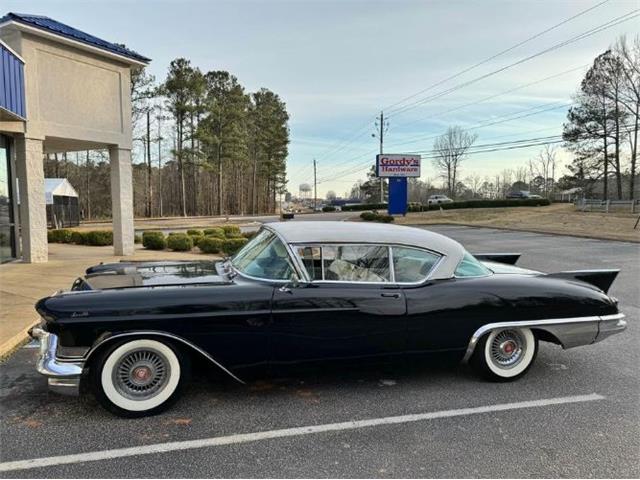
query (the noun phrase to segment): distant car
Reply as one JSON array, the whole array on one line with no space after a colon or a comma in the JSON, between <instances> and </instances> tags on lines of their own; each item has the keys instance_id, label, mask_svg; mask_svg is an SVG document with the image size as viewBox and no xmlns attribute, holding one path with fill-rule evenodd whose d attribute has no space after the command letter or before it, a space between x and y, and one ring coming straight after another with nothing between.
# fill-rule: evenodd
<instances>
[{"instance_id":1,"label":"distant car","mask_svg":"<svg viewBox=\"0 0 640 480\"><path fill-rule=\"evenodd\" d=\"M479 374L492 381L512 381L524 375L535 361L539 341L548 341L568 348L592 344L624 330L627 325L615 299L606 293L619 272L615 268L547 273L516 267L520 253L471 254L458 242L431 231L401 226L348 222L276 222L267 224L234 257L223 261L183 261L127 262L95 265L74 282L70 292L59 292L36 303L42 322L29 333L41 342L36 370L48 377L51 389L76 395L85 388L94 392L102 406L119 415L133 417L157 413L173 404L189 376L191 360L206 360L212 368L238 381L255 376L287 374L287 367L340 362L348 372L352 365L395 360L412 364L441 351L471 364ZM579 379L577 370L566 377L575 382L586 382L594 361ZM613 363L618 345L614 345L607 358ZM522 389L499 389L511 396Z\"/></svg>"},{"instance_id":2,"label":"distant car","mask_svg":"<svg viewBox=\"0 0 640 480\"><path fill-rule=\"evenodd\" d=\"M539 196L541 195L532 194L527 197L529 199L542 199L543 197Z\"/></svg>"},{"instance_id":3,"label":"distant car","mask_svg":"<svg viewBox=\"0 0 640 480\"><path fill-rule=\"evenodd\" d=\"M511 191L513 192L509 192L506 196L507 199L522 199L537 198L541 198L540 196L536 195L531 195L530 192L526 191Z\"/></svg>"},{"instance_id":4,"label":"distant car","mask_svg":"<svg viewBox=\"0 0 640 480\"><path fill-rule=\"evenodd\" d=\"M454 201L445 195L431 195L428 199L428 204L431 205L448 203L452 203Z\"/></svg>"}]
</instances>

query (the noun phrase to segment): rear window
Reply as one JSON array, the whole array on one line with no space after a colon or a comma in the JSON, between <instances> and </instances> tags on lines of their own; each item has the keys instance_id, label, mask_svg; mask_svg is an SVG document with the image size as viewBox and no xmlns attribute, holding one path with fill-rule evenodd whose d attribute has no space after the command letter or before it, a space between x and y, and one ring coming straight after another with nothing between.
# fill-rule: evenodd
<instances>
[{"instance_id":1,"label":"rear window","mask_svg":"<svg viewBox=\"0 0 640 480\"><path fill-rule=\"evenodd\" d=\"M467 251L464 255L462 260L457 267L454 273L455 277L475 277L486 276L490 275L492 271L483 265L483 264L470 254Z\"/></svg>"}]
</instances>

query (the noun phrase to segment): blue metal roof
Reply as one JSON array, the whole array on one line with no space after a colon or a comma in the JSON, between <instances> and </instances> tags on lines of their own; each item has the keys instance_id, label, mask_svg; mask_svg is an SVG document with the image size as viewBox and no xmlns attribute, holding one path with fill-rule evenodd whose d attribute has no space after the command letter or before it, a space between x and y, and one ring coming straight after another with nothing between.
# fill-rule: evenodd
<instances>
[{"instance_id":1,"label":"blue metal roof","mask_svg":"<svg viewBox=\"0 0 640 480\"><path fill-rule=\"evenodd\" d=\"M116 54L142 62L148 63L150 59L139 54L119 44L111 43L81 31L67 25L45 16L30 15L10 12L0 19L0 24L9 21L13 21L37 28L41 30L74 40Z\"/></svg>"},{"instance_id":2,"label":"blue metal roof","mask_svg":"<svg viewBox=\"0 0 640 480\"><path fill-rule=\"evenodd\" d=\"M3 109L20 119L25 119L26 115L26 111L24 81L24 66L21 60L0 41L0 109Z\"/></svg>"}]
</instances>

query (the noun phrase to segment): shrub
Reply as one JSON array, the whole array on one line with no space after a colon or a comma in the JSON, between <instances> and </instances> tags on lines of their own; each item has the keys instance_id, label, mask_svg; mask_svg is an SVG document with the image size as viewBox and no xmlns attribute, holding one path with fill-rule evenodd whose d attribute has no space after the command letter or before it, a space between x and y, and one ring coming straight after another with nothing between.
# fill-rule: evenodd
<instances>
[{"instance_id":1,"label":"shrub","mask_svg":"<svg viewBox=\"0 0 640 480\"><path fill-rule=\"evenodd\" d=\"M334 206L324 206L322 209L323 212L334 212L336 211L336 207Z\"/></svg>"},{"instance_id":2,"label":"shrub","mask_svg":"<svg viewBox=\"0 0 640 480\"><path fill-rule=\"evenodd\" d=\"M97 230L95 231L89 231L84 234L84 244L92 246L104 246L113 244L113 232L106 230Z\"/></svg>"},{"instance_id":3,"label":"shrub","mask_svg":"<svg viewBox=\"0 0 640 480\"><path fill-rule=\"evenodd\" d=\"M230 225L224 225L221 227L224 232L225 236L230 238L237 237L241 236L241 231L238 225L232 224L228 224Z\"/></svg>"},{"instance_id":4,"label":"shrub","mask_svg":"<svg viewBox=\"0 0 640 480\"><path fill-rule=\"evenodd\" d=\"M342 211L354 211L377 210L386 210L388 205L385 203L379 203L377 204L364 204L350 205L346 205L342 207Z\"/></svg>"},{"instance_id":5,"label":"shrub","mask_svg":"<svg viewBox=\"0 0 640 480\"><path fill-rule=\"evenodd\" d=\"M142 239L142 243L145 248L152 250L162 250L166 248L166 241L165 237L163 233L158 231L147 231L143 232Z\"/></svg>"},{"instance_id":6,"label":"shrub","mask_svg":"<svg viewBox=\"0 0 640 480\"><path fill-rule=\"evenodd\" d=\"M247 239L243 237L237 238L228 238L222 242L222 250L225 254L230 255L234 254L241 249L244 245L248 243Z\"/></svg>"},{"instance_id":7,"label":"shrub","mask_svg":"<svg viewBox=\"0 0 640 480\"><path fill-rule=\"evenodd\" d=\"M50 230L47 232L48 242L51 243L71 243L72 237L73 232L68 229L57 229L55 230Z\"/></svg>"},{"instance_id":8,"label":"shrub","mask_svg":"<svg viewBox=\"0 0 640 480\"><path fill-rule=\"evenodd\" d=\"M363 212L360 214L360 218L365 221L374 221L377 216L374 212L366 211L367 212Z\"/></svg>"},{"instance_id":9,"label":"shrub","mask_svg":"<svg viewBox=\"0 0 640 480\"><path fill-rule=\"evenodd\" d=\"M204 232L202 230L194 229L190 229L185 233L190 236L204 236Z\"/></svg>"},{"instance_id":10,"label":"shrub","mask_svg":"<svg viewBox=\"0 0 640 480\"><path fill-rule=\"evenodd\" d=\"M188 235L183 233L176 233L178 234L170 235L167 239L167 247L174 251L190 251L193 247L193 242L192 238Z\"/></svg>"},{"instance_id":11,"label":"shrub","mask_svg":"<svg viewBox=\"0 0 640 480\"><path fill-rule=\"evenodd\" d=\"M256 231L252 231L248 232L243 232L242 235L245 238L249 240L256 236L258 232Z\"/></svg>"},{"instance_id":12,"label":"shrub","mask_svg":"<svg viewBox=\"0 0 640 480\"><path fill-rule=\"evenodd\" d=\"M210 228L204 230L204 235L212 237L221 238L221 239L225 237L225 231L221 228Z\"/></svg>"},{"instance_id":13,"label":"shrub","mask_svg":"<svg viewBox=\"0 0 640 480\"><path fill-rule=\"evenodd\" d=\"M519 207L530 206L545 206L550 205L550 200L543 198L539 199L506 199L488 200L490 199L480 200L458 201L450 203L439 204L433 204L428 206L424 206L423 210L437 210L441 208L444 210L452 209L483 208Z\"/></svg>"},{"instance_id":14,"label":"shrub","mask_svg":"<svg viewBox=\"0 0 640 480\"><path fill-rule=\"evenodd\" d=\"M394 221L394 217L390 215L383 214L379 214L374 212L363 212L360 216L361 219L365 221L372 221L384 223L390 223Z\"/></svg>"},{"instance_id":15,"label":"shrub","mask_svg":"<svg viewBox=\"0 0 640 480\"><path fill-rule=\"evenodd\" d=\"M85 234L81 232L75 231L74 231L71 238L71 242L78 245L84 245L85 243Z\"/></svg>"},{"instance_id":16,"label":"shrub","mask_svg":"<svg viewBox=\"0 0 640 480\"><path fill-rule=\"evenodd\" d=\"M140 235L136 234L135 236L134 234L134 243L137 244L141 244L142 242L142 237Z\"/></svg>"},{"instance_id":17,"label":"shrub","mask_svg":"<svg viewBox=\"0 0 640 480\"><path fill-rule=\"evenodd\" d=\"M205 239L204 235L187 235L191 238L193 245L194 246L198 246L199 243L204 237Z\"/></svg>"},{"instance_id":18,"label":"shrub","mask_svg":"<svg viewBox=\"0 0 640 480\"><path fill-rule=\"evenodd\" d=\"M201 239L197 246L204 253L211 254L215 254L219 253L222 249L223 239L212 236L206 236Z\"/></svg>"}]
</instances>

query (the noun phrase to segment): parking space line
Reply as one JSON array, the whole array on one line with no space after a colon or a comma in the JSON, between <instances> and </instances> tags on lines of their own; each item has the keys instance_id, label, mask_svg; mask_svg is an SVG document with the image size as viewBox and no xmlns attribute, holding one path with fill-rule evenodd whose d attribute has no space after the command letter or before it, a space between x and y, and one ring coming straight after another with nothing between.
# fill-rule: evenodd
<instances>
[{"instance_id":1,"label":"parking space line","mask_svg":"<svg viewBox=\"0 0 640 480\"><path fill-rule=\"evenodd\" d=\"M597 401L606 398L598 394L593 394L551 398L492 405L404 415L326 424L297 427L192 440L171 442L107 450L13 461L0 463L0 472L73 464L116 459L120 458L220 446L252 442L271 439L305 435L335 431L344 431L370 427L410 423L445 418L549 406Z\"/></svg>"}]
</instances>

